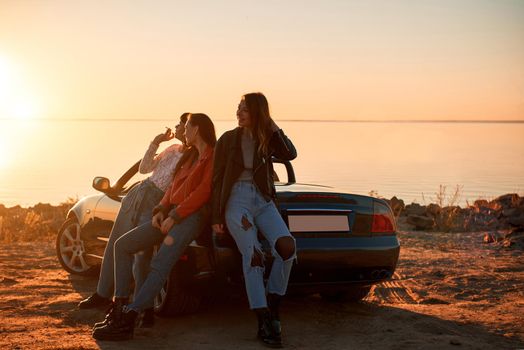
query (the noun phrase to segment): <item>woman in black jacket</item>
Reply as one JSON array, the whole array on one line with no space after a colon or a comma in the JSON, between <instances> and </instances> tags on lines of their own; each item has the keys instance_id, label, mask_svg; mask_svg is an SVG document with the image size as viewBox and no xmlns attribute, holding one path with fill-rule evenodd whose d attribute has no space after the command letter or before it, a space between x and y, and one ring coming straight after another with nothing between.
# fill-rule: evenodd
<instances>
[{"instance_id":1,"label":"woman in black jacket","mask_svg":"<svg viewBox=\"0 0 524 350\"><path fill-rule=\"evenodd\" d=\"M237 111L238 127L223 134L216 144L214 162L212 208L213 229L218 235L225 232L225 224L236 243L242 255L245 284L250 306L256 312L258 319L258 337L265 345L281 347L281 330L278 308L281 297L285 294L293 261L295 257L295 242L274 203L275 191L273 180L273 171L272 156L286 160L293 160L297 154L294 146L270 116L268 102L262 93L251 93L243 96ZM260 231L271 245L274 262L268 279L267 292L263 282L264 266L264 256L256 234Z\"/></svg>"}]
</instances>

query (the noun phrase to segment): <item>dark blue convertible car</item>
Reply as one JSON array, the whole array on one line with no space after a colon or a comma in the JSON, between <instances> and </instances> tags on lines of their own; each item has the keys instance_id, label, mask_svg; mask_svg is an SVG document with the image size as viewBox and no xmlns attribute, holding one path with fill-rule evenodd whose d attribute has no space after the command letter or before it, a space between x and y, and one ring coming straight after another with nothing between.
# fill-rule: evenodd
<instances>
[{"instance_id":1,"label":"dark blue convertible car","mask_svg":"<svg viewBox=\"0 0 524 350\"><path fill-rule=\"evenodd\" d=\"M294 171L290 162L275 160L277 201L280 212L297 242L297 261L290 276L289 293L319 293L324 298L334 301L340 300L357 301L365 297L372 286L391 277L396 267L400 249L400 245L396 235L396 224L391 208L384 200L366 196L345 193L329 187L296 183ZM238 287L243 285L240 255L230 235L215 236L209 228L191 244L174 268L170 277L154 304L158 314L168 315L195 312L210 297L216 298L222 291L226 296L243 289ZM103 193L85 197L78 201L68 213L67 218L57 236L56 247L58 258L63 267L71 273L85 275L97 273L111 228L119 208L121 199L139 180L137 162L111 187L107 178L97 177L93 180L93 187ZM270 249L266 249L266 264L272 264Z\"/></svg>"}]
</instances>

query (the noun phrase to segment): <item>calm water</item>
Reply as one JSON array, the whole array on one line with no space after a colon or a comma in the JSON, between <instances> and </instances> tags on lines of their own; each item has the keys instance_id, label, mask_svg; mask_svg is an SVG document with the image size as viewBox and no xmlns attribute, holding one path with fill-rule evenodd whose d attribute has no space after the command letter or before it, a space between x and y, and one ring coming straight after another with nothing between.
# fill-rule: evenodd
<instances>
[{"instance_id":1,"label":"calm water","mask_svg":"<svg viewBox=\"0 0 524 350\"><path fill-rule=\"evenodd\" d=\"M457 185L462 186L460 204L480 198L491 198L509 192L524 194L524 123L390 123L340 122L288 122L278 123L294 142L299 152L299 157L293 162L298 181L340 187L349 192L368 195L371 190L386 198L396 195L406 201L430 202L441 185L445 185L450 196ZM99 175L106 176L115 181L131 164L142 156L150 140L167 126L175 127L172 121L0 121L0 202L8 206L19 204L26 206L40 202L59 203L70 197L79 197L96 192L91 187L92 177ZM218 121L216 125L218 135L235 126L234 122Z\"/></svg>"}]
</instances>

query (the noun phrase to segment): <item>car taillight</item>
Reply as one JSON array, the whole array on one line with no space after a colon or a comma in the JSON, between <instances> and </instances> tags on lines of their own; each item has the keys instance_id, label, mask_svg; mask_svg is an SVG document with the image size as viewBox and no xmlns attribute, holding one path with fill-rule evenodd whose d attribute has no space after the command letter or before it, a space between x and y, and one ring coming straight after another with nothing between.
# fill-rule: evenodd
<instances>
[{"instance_id":1,"label":"car taillight","mask_svg":"<svg viewBox=\"0 0 524 350\"><path fill-rule=\"evenodd\" d=\"M371 233L395 233L395 221L391 211L388 206L378 202L374 202L374 210L373 217Z\"/></svg>"}]
</instances>

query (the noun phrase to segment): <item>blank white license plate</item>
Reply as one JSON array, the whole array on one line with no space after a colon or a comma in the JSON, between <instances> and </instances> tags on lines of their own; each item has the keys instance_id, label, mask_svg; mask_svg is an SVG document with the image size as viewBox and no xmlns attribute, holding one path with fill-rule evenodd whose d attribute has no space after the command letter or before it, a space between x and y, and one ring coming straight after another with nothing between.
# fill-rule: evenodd
<instances>
[{"instance_id":1,"label":"blank white license plate","mask_svg":"<svg viewBox=\"0 0 524 350\"><path fill-rule=\"evenodd\" d=\"M289 228L291 232L345 232L349 231L349 226L348 217L344 215L288 215Z\"/></svg>"}]
</instances>

